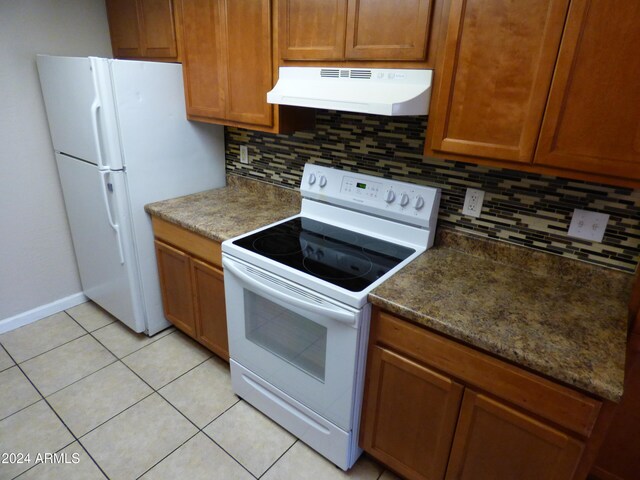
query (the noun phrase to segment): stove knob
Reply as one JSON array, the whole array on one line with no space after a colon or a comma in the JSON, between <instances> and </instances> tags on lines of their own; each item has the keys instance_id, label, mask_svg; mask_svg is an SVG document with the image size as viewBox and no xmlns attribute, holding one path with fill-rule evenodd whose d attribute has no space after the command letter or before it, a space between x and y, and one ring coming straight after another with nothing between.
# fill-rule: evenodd
<instances>
[{"instance_id":1,"label":"stove knob","mask_svg":"<svg viewBox=\"0 0 640 480\"><path fill-rule=\"evenodd\" d=\"M316 181L316 177L315 174L311 173L308 178L308 181L309 185L313 185Z\"/></svg>"},{"instance_id":2,"label":"stove knob","mask_svg":"<svg viewBox=\"0 0 640 480\"><path fill-rule=\"evenodd\" d=\"M400 204L403 208L404 207L409 204L409 196L405 193L404 193L401 195Z\"/></svg>"},{"instance_id":3,"label":"stove knob","mask_svg":"<svg viewBox=\"0 0 640 480\"><path fill-rule=\"evenodd\" d=\"M326 186L327 182L327 180L325 176L323 175L321 175L319 179L319 186L322 188Z\"/></svg>"},{"instance_id":4,"label":"stove knob","mask_svg":"<svg viewBox=\"0 0 640 480\"><path fill-rule=\"evenodd\" d=\"M393 203L396 197L396 196L393 190L388 190L385 194L385 202L389 204Z\"/></svg>"},{"instance_id":5,"label":"stove knob","mask_svg":"<svg viewBox=\"0 0 640 480\"><path fill-rule=\"evenodd\" d=\"M423 207L425 203L423 197L422 198L419 194L418 196L416 196L413 203L413 207L417 210L419 210Z\"/></svg>"}]
</instances>

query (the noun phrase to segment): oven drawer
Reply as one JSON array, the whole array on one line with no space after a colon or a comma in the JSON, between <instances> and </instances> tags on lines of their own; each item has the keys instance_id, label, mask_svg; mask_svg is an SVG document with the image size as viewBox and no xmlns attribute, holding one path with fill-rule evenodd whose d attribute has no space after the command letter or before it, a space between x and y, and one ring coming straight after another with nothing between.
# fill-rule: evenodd
<instances>
[{"instance_id":1,"label":"oven drawer","mask_svg":"<svg viewBox=\"0 0 640 480\"><path fill-rule=\"evenodd\" d=\"M234 392L243 399L264 413L281 426L306 443L344 470L351 467L361 452L357 444L357 437L337 427L283 392L271 385L236 362L231 360L232 383Z\"/></svg>"}]
</instances>

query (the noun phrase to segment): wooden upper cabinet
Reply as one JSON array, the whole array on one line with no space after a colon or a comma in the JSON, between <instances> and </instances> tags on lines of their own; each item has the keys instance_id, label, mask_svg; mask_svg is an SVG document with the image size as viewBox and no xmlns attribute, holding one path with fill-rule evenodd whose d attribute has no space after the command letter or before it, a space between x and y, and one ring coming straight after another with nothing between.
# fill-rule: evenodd
<instances>
[{"instance_id":1,"label":"wooden upper cabinet","mask_svg":"<svg viewBox=\"0 0 640 480\"><path fill-rule=\"evenodd\" d=\"M427 140L436 155L441 152L527 163L531 163L541 123L567 12L568 0L545 0L509 2L502 0L451 0L444 48L436 70L439 78L432 100L430 115L430 135Z\"/></svg>"},{"instance_id":2,"label":"wooden upper cabinet","mask_svg":"<svg viewBox=\"0 0 640 480\"><path fill-rule=\"evenodd\" d=\"M281 57L286 60L338 60L344 58L344 52L347 6L347 0L279 0L279 36Z\"/></svg>"},{"instance_id":3,"label":"wooden upper cabinet","mask_svg":"<svg viewBox=\"0 0 640 480\"><path fill-rule=\"evenodd\" d=\"M143 56L143 48L141 42L138 14L138 5L136 1L126 0L107 0L106 4L113 54L115 58L138 58Z\"/></svg>"},{"instance_id":4,"label":"wooden upper cabinet","mask_svg":"<svg viewBox=\"0 0 640 480\"><path fill-rule=\"evenodd\" d=\"M277 133L281 133L313 127L315 120L314 111L310 109L276 106L267 103L266 95L273 87L277 75L273 59L278 53L273 41L271 0L177 0L182 21L183 67L187 115L189 119Z\"/></svg>"},{"instance_id":5,"label":"wooden upper cabinet","mask_svg":"<svg viewBox=\"0 0 640 480\"><path fill-rule=\"evenodd\" d=\"M386 0L281 0L279 4L279 33L281 58L286 61L351 61L424 62L427 58L429 44L428 40L432 29L432 8L433 0L398 0L393 2Z\"/></svg>"},{"instance_id":6,"label":"wooden upper cabinet","mask_svg":"<svg viewBox=\"0 0 640 480\"><path fill-rule=\"evenodd\" d=\"M225 24L223 29L226 33L227 82L226 115L227 119L244 123L268 126L273 125L273 107L266 102L266 93L272 88L272 71L271 20L270 0L227 0L223 3L225 7Z\"/></svg>"},{"instance_id":7,"label":"wooden upper cabinet","mask_svg":"<svg viewBox=\"0 0 640 480\"><path fill-rule=\"evenodd\" d=\"M223 3L217 0L185 0L180 2L182 23L183 61L183 67L186 107L188 115L198 117L225 118L226 67L226 52L222 18L224 14Z\"/></svg>"},{"instance_id":8,"label":"wooden upper cabinet","mask_svg":"<svg viewBox=\"0 0 640 480\"><path fill-rule=\"evenodd\" d=\"M572 479L580 461L584 444L562 432L540 422L497 401L467 389L465 393L446 475L446 480L486 480L507 479L530 480L551 480Z\"/></svg>"},{"instance_id":9,"label":"wooden upper cabinet","mask_svg":"<svg viewBox=\"0 0 640 480\"><path fill-rule=\"evenodd\" d=\"M131 58L174 61L179 60L178 45L176 34L176 23L172 0L107 0L106 3L114 58Z\"/></svg>"},{"instance_id":10,"label":"wooden upper cabinet","mask_svg":"<svg viewBox=\"0 0 640 480\"><path fill-rule=\"evenodd\" d=\"M177 47L175 21L173 9L172 0L139 0L139 6L142 18L142 36L144 44L144 56L148 58L177 58L178 54Z\"/></svg>"},{"instance_id":11,"label":"wooden upper cabinet","mask_svg":"<svg viewBox=\"0 0 640 480\"><path fill-rule=\"evenodd\" d=\"M432 6L432 0L404 0L400 1L376 0L349 0L345 50L345 58L356 60L411 60L420 61L426 59Z\"/></svg>"},{"instance_id":12,"label":"wooden upper cabinet","mask_svg":"<svg viewBox=\"0 0 640 480\"><path fill-rule=\"evenodd\" d=\"M455 428L463 390L463 386L407 358L375 345L369 352L369 363L360 444L368 452L408 478L416 478L434 480L443 478Z\"/></svg>"},{"instance_id":13,"label":"wooden upper cabinet","mask_svg":"<svg viewBox=\"0 0 640 480\"><path fill-rule=\"evenodd\" d=\"M583 0L572 2L540 137L535 159L537 164L640 180L640 2L624 0Z\"/></svg>"}]
</instances>

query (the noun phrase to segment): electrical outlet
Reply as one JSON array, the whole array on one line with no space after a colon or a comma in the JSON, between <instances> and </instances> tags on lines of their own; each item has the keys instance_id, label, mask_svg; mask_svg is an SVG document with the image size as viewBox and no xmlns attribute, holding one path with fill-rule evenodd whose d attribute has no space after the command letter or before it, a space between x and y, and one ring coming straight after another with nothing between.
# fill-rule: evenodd
<instances>
[{"instance_id":1,"label":"electrical outlet","mask_svg":"<svg viewBox=\"0 0 640 480\"><path fill-rule=\"evenodd\" d=\"M240 162L244 164L248 164L249 162L248 152L248 148L246 145L242 145L241 147L240 145Z\"/></svg>"},{"instance_id":2,"label":"electrical outlet","mask_svg":"<svg viewBox=\"0 0 640 480\"><path fill-rule=\"evenodd\" d=\"M574 209L574 211L568 232L568 236L601 243L603 239L609 218L608 214L578 209Z\"/></svg>"},{"instance_id":3,"label":"electrical outlet","mask_svg":"<svg viewBox=\"0 0 640 480\"><path fill-rule=\"evenodd\" d=\"M463 207L463 214L478 218L480 217L483 203L485 192L481 190L471 188L467 188L465 199Z\"/></svg>"}]
</instances>

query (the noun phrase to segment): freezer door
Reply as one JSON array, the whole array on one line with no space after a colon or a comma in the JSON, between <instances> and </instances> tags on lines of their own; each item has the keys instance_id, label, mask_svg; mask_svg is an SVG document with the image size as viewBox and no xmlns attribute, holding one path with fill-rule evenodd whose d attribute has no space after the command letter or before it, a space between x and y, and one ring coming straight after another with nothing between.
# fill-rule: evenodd
<instances>
[{"instance_id":1,"label":"freezer door","mask_svg":"<svg viewBox=\"0 0 640 480\"><path fill-rule=\"evenodd\" d=\"M136 332L142 332L145 328L145 320L141 305L139 282L137 269L135 265L127 209L122 207L127 203L125 172L100 171L95 165L61 154L56 154L56 158L70 227L82 285L85 295L116 317Z\"/></svg>"},{"instance_id":2,"label":"freezer door","mask_svg":"<svg viewBox=\"0 0 640 480\"><path fill-rule=\"evenodd\" d=\"M96 165L101 169L122 169L122 163L118 139L108 60L98 58L60 57L37 55L37 64L54 150Z\"/></svg>"}]
</instances>

